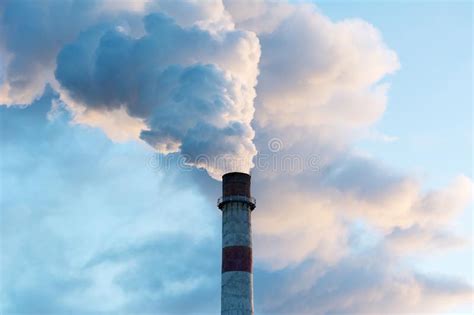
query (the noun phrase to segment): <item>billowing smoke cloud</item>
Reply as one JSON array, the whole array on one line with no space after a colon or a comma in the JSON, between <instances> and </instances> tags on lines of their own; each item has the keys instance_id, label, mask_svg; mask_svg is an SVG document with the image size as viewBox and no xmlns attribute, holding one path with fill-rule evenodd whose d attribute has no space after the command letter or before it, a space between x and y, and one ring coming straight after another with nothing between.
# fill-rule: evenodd
<instances>
[{"instance_id":1,"label":"billowing smoke cloud","mask_svg":"<svg viewBox=\"0 0 474 315\"><path fill-rule=\"evenodd\" d=\"M139 12L145 8L146 4L107 5L99 1L47 1L42 3L31 1L10 2L5 6L1 31L5 38L0 46L2 53L1 63L6 65L6 74L0 89L0 104L28 104L41 93L45 83L49 82L61 91L61 97L74 110L77 122L103 128L108 135L117 140L141 138L162 153L181 152L189 164L206 168L213 177L218 178L226 171L249 171L256 151L252 142L254 132L250 125L254 113L253 104L260 52L258 40L254 33L234 29L228 18L222 17L223 7L211 2L201 6L192 2L175 5L167 0L147 5L174 15L184 26L177 25L173 19L162 14L147 15L140 24L141 16L122 11L132 9ZM191 17L185 18L188 11L195 12Z\"/></svg>"},{"instance_id":2,"label":"billowing smoke cloud","mask_svg":"<svg viewBox=\"0 0 474 315\"><path fill-rule=\"evenodd\" d=\"M259 56L258 40L253 33L232 30L215 33L196 27L182 28L170 18L160 14L154 14L144 17L145 35L138 38L133 37L120 28L95 27L82 33L77 40L61 49L57 59L56 79L73 100L78 102L88 110L105 112L122 109L129 115L140 120L145 126L139 137L162 153L181 152L190 164L206 168L210 174L219 179L223 172L234 170L248 172L252 166L252 158L257 152L252 142L254 132L250 125L254 113L253 104Z\"/></svg>"}]
</instances>

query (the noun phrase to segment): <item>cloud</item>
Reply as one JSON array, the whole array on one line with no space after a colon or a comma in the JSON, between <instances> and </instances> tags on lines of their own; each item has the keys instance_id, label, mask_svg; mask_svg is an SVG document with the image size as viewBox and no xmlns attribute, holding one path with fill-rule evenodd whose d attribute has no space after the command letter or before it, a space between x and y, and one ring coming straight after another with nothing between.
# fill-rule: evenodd
<instances>
[{"instance_id":1,"label":"cloud","mask_svg":"<svg viewBox=\"0 0 474 315\"><path fill-rule=\"evenodd\" d=\"M301 172L292 172L279 168L280 172L272 172L272 176L267 176L265 170L254 170L255 194L258 198L259 211L254 211L254 222L255 246L262 262L270 268L277 269L294 265L308 258L314 258L331 264L343 258L351 250L350 237L350 230L353 223L361 220L374 229L380 238L387 238L387 242L393 250L406 253L424 249L446 248L467 244L470 235L452 235L448 232L454 219L461 215L472 200L472 180L462 175L445 188L424 192L420 183L414 177L395 173L371 159L355 156L350 151L346 151L343 158L324 165L315 170L307 169ZM291 152L285 151L275 153L268 158L278 167L278 162L291 154L298 157L298 151L293 148ZM307 159L311 156L301 155L301 159ZM282 246L269 246L276 243Z\"/></svg>"},{"instance_id":2,"label":"cloud","mask_svg":"<svg viewBox=\"0 0 474 315\"><path fill-rule=\"evenodd\" d=\"M224 30L231 30L235 27L231 17L226 11L222 1L218 0L201 1L191 0L174 1L168 0L152 1L148 3L148 11L158 11L163 12L167 15L173 17L178 24L185 27L196 25L201 28L216 32Z\"/></svg>"},{"instance_id":3,"label":"cloud","mask_svg":"<svg viewBox=\"0 0 474 315\"><path fill-rule=\"evenodd\" d=\"M114 280L113 285L122 293L125 303L117 308L140 313L158 312L168 314L180 314L184 313L199 314L218 311L220 271L218 259L207 259L207 257L219 257L219 246L208 246L210 239L203 242L197 242L190 237L184 237L179 233L175 235L171 234L159 239L155 239L137 244L114 248L99 254L84 267L88 270L100 271L102 267L107 268L124 265ZM156 270L159 265L161 270ZM193 244L187 247L186 244Z\"/></svg>"},{"instance_id":4,"label":"cloud","mask_svg":"<svg viewBox=\"0 0 474 315\"><path fill-rule=\"evenodd\" d=\"M55 56L64 43L72 39L79 30L90 21L94 7L91 2L79 1L48 1L43 3L32 1L19 1L11 2L2 2L0 13L2 11L0 33L2 38L0 46L3 61L6 65L5 78L0 88L0 104L29 104L42 93L45 83L51 80Z\"/></svg>"},{"instance_id":5,"label":"cloud","mask_svg":"<svg viewBox=\"0 0 474 315\"><path fill-rule=\"evenodd\" d=\"M255 280L257 286L256 293L271 289L271 295L258 297L262 314L379 314L383 309L385 314L412 314L446 310L455 305L469 301L472 296L472 287L461 281L432 276L428 277L405 269L394 263L393 257L388 256L382 251L377 250L364 252L359 255L349 256L332 266L326 266L317 262L302 264L289 272L285 270L277 273L269 273L258 274Z\"/></svg>"},{"instance_id":6,"label":"cloud","mask_svg":"<svg viewBox=\"0 0 474 315\"><path fill-rule=\"evenodd\" d=\"M150 305L160 312L178 314L200 294L218 297L219 277L218 210L195 192L195 186L177 183L188 182L186 173L177 174L171 168L166 172L157 172L147 163L151 153L145 146L134 143L117 144L110 141L100 130L69 123L71 118L65 107L55 108L53 114L51 104L60 97L48 88L41 98L26 108L14 107L0 108L2 125L1 140L3 157L0 162L0 170L2 174L1 223L2 255L0 290L1 297L0 310L6 314L36 314L40 312L51 314L111 314L119 312L145 312L143 305ZM198 307L199 312L214 311L218 303ZM168 295L162 297L163 290L171 291ZM187 287L194 282L199 288ZM188 268L193 261L195 268ZM181 263L181 269L174 268ZM163 281L168 287L162 288Z\"/></svg>"},{"instance_id":7,"label":"cloud","mask_svg":"<svg viewBox=\"0 0 474 315\"><path fill-rule=\"evenodd\" d=\"M230 0L224 0L225 9L229 12L233 20L237 27L249 30L259 34L272 33L282 21L289 16L296 10L298 6L293 5L285 1L262 1L244 0L240 1Z\"/></svg>"},{"instance_id":8,"label":"cloud","mask_svg":"<svg viewBox=\"0 0 474 315\"><path fill-rule=\"evenodd\" d=\"M387 247L392 251L397 253L400 255L413 254L420 253L420 251L430 252L431 251L437 251L470 245L467 237L460 237L450 232L435 229L423 228L416 224L404 229L397 227L395 228L387 235L386 240Z\"/></svg>"},{"instance_id":9,"label":"cloud","mask_svg":"<svg viewBox=\"0 0 474 315\"><path fill-rule=\"evenodd\" d=\"M369 126L379 118L385 109L387 85L378 83L383 77L396 71L399 67L397 55L385 45L379 32L367 22L356 19L334 22L317 11L314 5L295 5L271 32L260 34L259 38L262 46L262 54L258 89L256 119L259 124L273 128L316 126L331 126L339 129ZM273 7L269 10L279 10L279 6Z\"/></svg>"}]
</instances>

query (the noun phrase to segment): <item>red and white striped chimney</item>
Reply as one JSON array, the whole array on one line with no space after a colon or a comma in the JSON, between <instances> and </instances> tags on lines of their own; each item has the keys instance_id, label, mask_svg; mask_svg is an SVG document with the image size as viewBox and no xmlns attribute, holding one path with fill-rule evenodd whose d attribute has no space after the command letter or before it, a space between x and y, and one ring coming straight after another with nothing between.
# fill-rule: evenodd
<instances>
[{"instance_id":1,"label":"red and white striped chimney","mask_svg":"<svg viewBox=\"0 0 474 315\"><path fill-rule=\"evenodd\" d=\"M218 201L218 206L222 211L223 220L222 231L222 267L221 290L221 315L254 315L253 298L252 251L251 224L251 212L255 207L256 203L250 192L251 182L251 176L247 174L238 172L226 173L222 178L223 188L222 196Z\"/></svg>"}]
</instances>

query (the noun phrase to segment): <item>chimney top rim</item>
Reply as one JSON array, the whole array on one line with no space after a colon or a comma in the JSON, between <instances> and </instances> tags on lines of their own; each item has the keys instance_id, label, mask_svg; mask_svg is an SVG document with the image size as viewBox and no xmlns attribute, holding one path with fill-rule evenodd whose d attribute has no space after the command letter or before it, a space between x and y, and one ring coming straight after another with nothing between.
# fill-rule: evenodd
<instances>
[{"instance_id":1,"label":"chimney top rim","mask_svg":"<svg viewBox=\"0 0 474 315\"><path fill-rule=\"evenodd\" d=\"M222 177L223 178L228 176L232 176L236 175L240 176L251 177L251 175L247 173L241 172L227 172L229 173L225 173Z\"/></svg>"}]
</instances>

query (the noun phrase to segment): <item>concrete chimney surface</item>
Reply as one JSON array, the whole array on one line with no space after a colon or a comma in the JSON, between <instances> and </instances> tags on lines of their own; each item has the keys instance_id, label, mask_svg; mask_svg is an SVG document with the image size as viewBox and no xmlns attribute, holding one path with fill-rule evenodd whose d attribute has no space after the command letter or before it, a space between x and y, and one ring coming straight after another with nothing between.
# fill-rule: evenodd
<instances>
[{"instance_id":1,"label":"concrete chimney surface","mask_svg":"<svg viewBox=\"0 0 474 315\"><path fill-rule=\"evenodd\" d=\"M243 173L234 172L223 175L223 195L218 202L218 206L222 211L222 266L221 299L221 315L253 315L254 311L253 300L252 250L251 225L251 213L255 206L255 199L251 197L250 186L250 175Z\"/></svg>"},{"instance_id":2,"label":"concrete chimney surface","mask_svg":"<svg viewBox=\"0 0 474 315\"><path fill-rule=\"evenodd\" d=\"M225 196L242 196L251 197L251 177L249 174L237 172L227 173L227 174L223 175L222 180L222 194L225 198Z\"/></svg>"}]
</instances>

